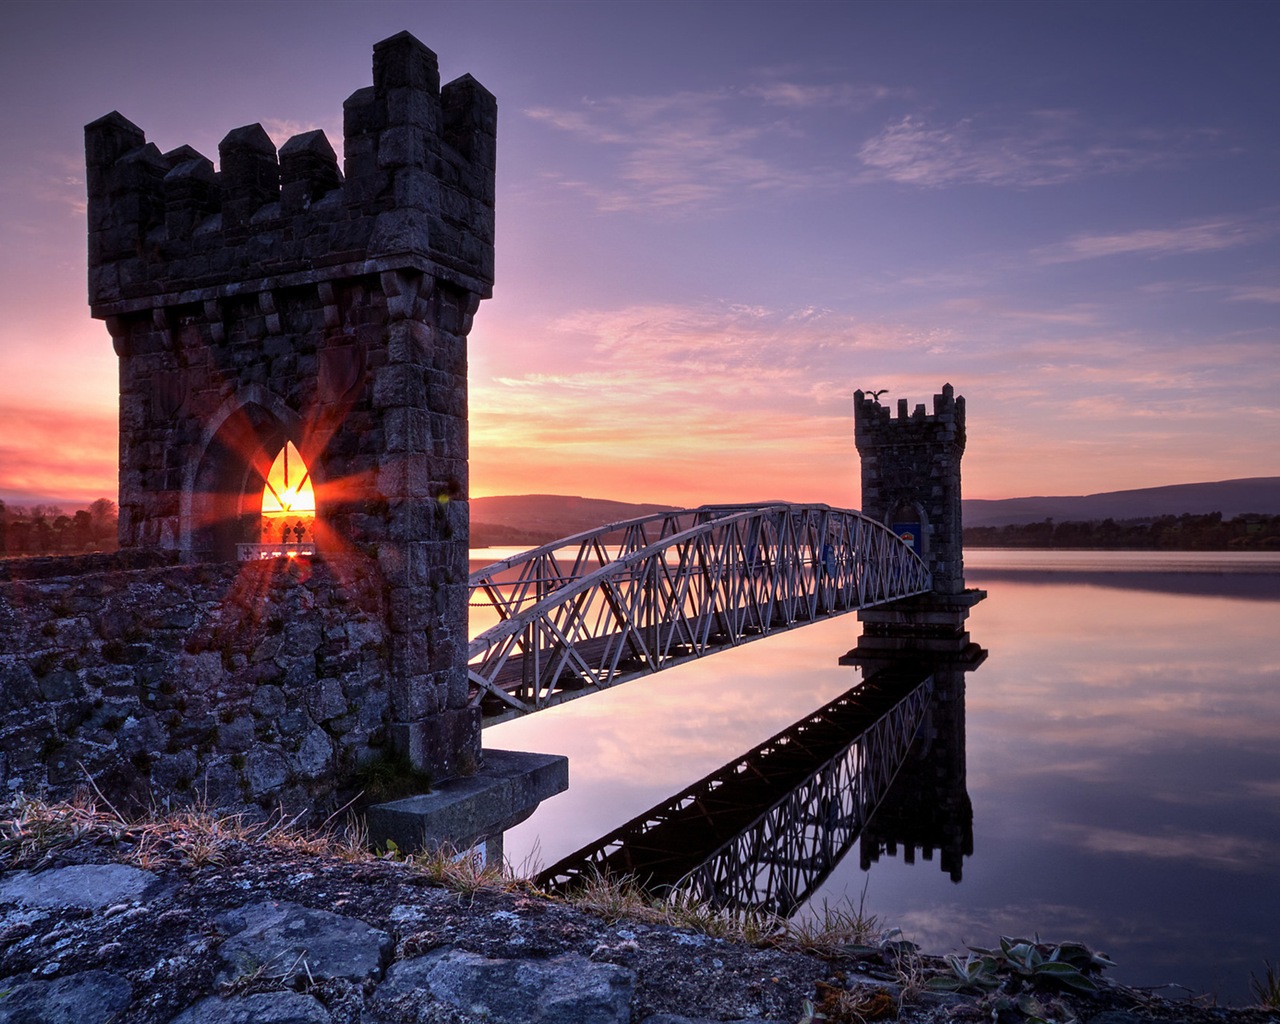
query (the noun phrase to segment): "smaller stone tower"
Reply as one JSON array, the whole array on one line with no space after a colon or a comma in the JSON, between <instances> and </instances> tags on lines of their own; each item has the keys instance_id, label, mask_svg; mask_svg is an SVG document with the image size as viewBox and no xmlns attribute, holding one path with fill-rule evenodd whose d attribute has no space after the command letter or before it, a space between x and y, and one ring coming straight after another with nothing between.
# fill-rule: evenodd
<instances>
[{"instance_id":1,"label":"smaller stone tower","mask_svg":"<svg viewBox=\"0 0 1280 1024\"><path fill-rule=\"evenodd\" d=\"M961 503L961 460L965 447L965 403L948 382L933 399L933 414L927 414L925 404L918 404L910 414L906 399L898 401L897 417L859 389L855 394L855 443L861 459L862 512L893 527L901 536L909 535L932 574L935 595L956 595L964 592Z\"/></svg>"}]
</instances>

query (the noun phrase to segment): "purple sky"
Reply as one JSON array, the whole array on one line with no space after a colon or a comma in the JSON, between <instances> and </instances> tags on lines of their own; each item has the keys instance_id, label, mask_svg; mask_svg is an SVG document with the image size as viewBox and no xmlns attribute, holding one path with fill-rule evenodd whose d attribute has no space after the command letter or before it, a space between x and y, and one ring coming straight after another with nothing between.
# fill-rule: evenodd
<instances>
[{"instance_id":1,"label":"purple sky","mask_svg":"<svg viewBox=\"0 0 1280 1024\"><path fill-rule=\"evenodd\" d=\"M371 44L406 28L438 53L445 81L469 71L499 98L497 286L470 336L473 494L547 492L684 503L781 498L858 505L851 397L855 388L889 388L888 401L925 402L947 380L969 401L968 497L1066 494L1280 473L1280 59L1280 5L1272 3L58 3L6 5L0 35L0 85L7 97L0 147L0 499L20 504L55 497L70 503L115 493L115 360L105 328L87 316L82 125L117 108L165 151L188 143L213 158L228 130L258 120L276 142L318 126L341 151L341 101L371 80Z\"/></svg>"}]
</instances>

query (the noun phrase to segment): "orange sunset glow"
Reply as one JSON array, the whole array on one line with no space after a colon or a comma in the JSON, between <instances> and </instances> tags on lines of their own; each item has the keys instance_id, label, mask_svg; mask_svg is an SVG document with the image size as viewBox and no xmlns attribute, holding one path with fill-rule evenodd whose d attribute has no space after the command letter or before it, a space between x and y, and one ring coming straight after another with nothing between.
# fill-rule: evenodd
<instances>
[{"instance_id":1,"label":"orange sunset glow","mask_svg":"<svg viewBox=\"0 0 1280 1024\"><path fill-rule=\"evenodd\" d=\"M968 401L965 497L1067 494L1279 474L1280 214L1273 192L1280 81L1263 41L1280 16L1274 6L1131 5L930 5L804 4L682 5L679 33L643 5L334 2L299 22L288 5L265 5L252 36L203 5L17 5L0 40L0 73L8 100L0 211L0 501L76 505L117 494L117 362L107 330L86 309L84 125L116 108L166 151L186 144L213 156L227 131L259 121L275 143L320 127L342 157L342 102L369 78L370 44L407 28L440 54L443 81L468 71L499 98L496 286L477 313L469 342L470 494L556 493L669 504L779 499L859 506L852 392L887 389L886 402L927 403L946 380ZM323 451L326 425L312 424L308 451Z\"/></svg>"}]
</instances>

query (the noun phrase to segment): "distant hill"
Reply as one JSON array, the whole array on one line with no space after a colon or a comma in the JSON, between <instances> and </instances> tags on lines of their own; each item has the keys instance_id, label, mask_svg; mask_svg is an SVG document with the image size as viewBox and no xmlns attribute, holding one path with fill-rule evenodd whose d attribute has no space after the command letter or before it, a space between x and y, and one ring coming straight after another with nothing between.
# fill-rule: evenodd
<instances>
[{"instance_id":1,"label":"distant hill","mask_svg":"<svg viewBox=\"0 0 1280 1024\"><path fill-rule=\"evenodd\" d=\"M470 503L472 547L497 546L536 546L603 525L670 509L670 505L628 503L601 499L554 495L520 495L473 498Z\"/></svg>"},{"instance_id":2,"label":"distant hill","mask_svg":"<svg viewBox=\"0 0 1280 1024\"><path fill-rule=\"evenodd\" d=\"M1176 485L1075 496L1045 496L993 500L964 499L963 510L965 527L995 526L1043 522L1047 518L1055 521L1134 520L1164 515L1220 513L1226 520L1245 513L1280 516L1280 477L1259 477L1216 482ZM540 494L473 498L470 503L472 546L534 546L610 523L669 509L671 505L630 503L574 496Z\"/></svg>"},{"instance_id":3,"label":"distant hill","mask_svg":"<svg viewBox=\"0 0 1280 1024\"><path fill-rule=\"evenodd\" d=\"M962 509L965 527L994 526L1043 522L1047 517L1056 521L1127 520L1169 515L1221 513L1225 520L1247 513L1280 516L1280 477L1259 477L1214 482L1176 485L1109 492L1080 496L1044 496L994 500L964 499Z\"/></svg>"}]
</instances>

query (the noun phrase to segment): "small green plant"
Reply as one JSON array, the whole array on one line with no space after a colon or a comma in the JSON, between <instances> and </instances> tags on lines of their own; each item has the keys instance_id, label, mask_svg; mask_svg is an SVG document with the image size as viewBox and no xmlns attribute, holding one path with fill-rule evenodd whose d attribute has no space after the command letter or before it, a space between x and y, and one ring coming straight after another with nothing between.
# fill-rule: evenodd
<instances>
[{"instance_id":1,"label":"small green plant","mask_svg":"<svg viewBox=\"0 0 1280 1024\"><path fill-rule=\"evenodd\" d=\"M1261 979L1251 974L1250 981L1250 988L1259 1005L1265 1009L1274 1011L1280 1009L1280 968L1274 967L1270 961L1264 961L1264 974Z\"/></svg>"},{"instance_id":2,"label":"small green plant","mask_svg":"<svg viewBox=\"0 0 1280 1024\"><path fill-rule=\"evenodd\" d=\"M958 954L948 954L945 959L953 974L935 979L929 984L936 989L993 992L1000 990L1012 996L1034 988L1065 988L1084 993L1097 993L1098 987L1090 976L1115 965L1111 960L1090 950L1084 944L1071 942L1056 945L1022 938L1001 937L999 949L970 947L970 953L962 959Z\"/></svg>"},{"instance_id":3,"label":"small green plant","mask_svg":"<svg viewBox=\"0 0 1280 1024\"><path fill-rule=\"evenodd\" d=\"M353 783L363 794L363 798L372 804L430 792L432 780L430 774L415 767L406 755L387 752L378 757L358 765L353 775Z\"/></svg>"}]
</instances>

